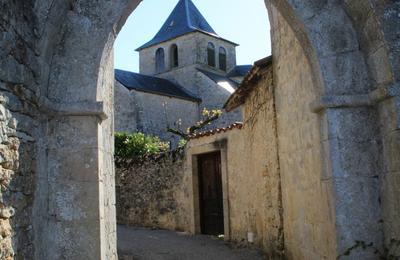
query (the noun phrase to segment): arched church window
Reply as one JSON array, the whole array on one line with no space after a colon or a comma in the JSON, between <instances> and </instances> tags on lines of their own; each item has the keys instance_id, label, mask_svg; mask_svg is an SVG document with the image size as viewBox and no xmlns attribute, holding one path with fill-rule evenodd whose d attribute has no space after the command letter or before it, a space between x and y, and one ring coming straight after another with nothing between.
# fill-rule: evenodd
<instances>
[{"instance_id":1,"label":"arched church window","mask_svg":"<svg viewBox=\"0 0 400 260\"><path fill-rule=\"evenodd\" d=\"M212 67L215 67L216 66L215 55L215 47L213 43L208 43L207 51L208 61L208 65Z\"/></svg>"},{"instance_id":2,"label":"arched church window","mask_svg":"<svg viewBox=\"0 0 400 260\"><path fill-rule=\"evenodd\" d=\"M156 52L156 73L160 73L164 71L165 69L165 56L164 49L162 48L158 48Z\"/></svg>"},{"instance_id":3,"label":"arched church window","mask_svg":"<svg viewBox=\"0 0 400 260\"><path fill-rule=\"evenodd\" d=\"M175 44L174 43L171 47L170 52L170 62L171 68L174 68L179 66L179 61L178 50L178 46Z\"/></svg>"},{"instance_id":4,"label":"arched church window","mask_svg":"<svg viewBox=\"0 0 400 260\"><path fill-rule=\"evenodd\" d=\"M226 71L227 67L227 56L225 48L221 47L219 49L219 68L224 71Z\"/></svg>"}]
</instances>

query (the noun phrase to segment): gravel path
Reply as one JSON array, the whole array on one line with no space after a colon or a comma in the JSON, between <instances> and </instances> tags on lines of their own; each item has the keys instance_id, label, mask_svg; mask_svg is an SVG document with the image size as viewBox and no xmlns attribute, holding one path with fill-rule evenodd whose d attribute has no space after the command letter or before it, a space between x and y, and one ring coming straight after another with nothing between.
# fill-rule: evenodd
<instances>
[{"instance_id":1,"label":"gravel path","mask_svg":"<svg viewBox=\"0 0 400 260\"><path fill-rule=\"evenodd\" d=\"M225 260L259 260L264 259L262 253L253 249L238 249L231 246L227 243L209 236L201 235L194 236L183 233L160 230L151 230L140 228L122 226L118 226L118 252L120 260Z\"/></svg>"}]
</instances>

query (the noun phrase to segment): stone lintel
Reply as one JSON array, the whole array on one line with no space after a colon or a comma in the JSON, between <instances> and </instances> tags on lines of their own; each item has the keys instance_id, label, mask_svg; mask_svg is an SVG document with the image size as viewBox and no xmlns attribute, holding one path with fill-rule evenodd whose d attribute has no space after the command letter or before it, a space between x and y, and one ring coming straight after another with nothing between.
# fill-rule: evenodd
<instances>
[{"instance_id":1,"label":"stone lintel","mask_svg":"<svg viewBox=\"0 0 400 260\"><path fill-rule=\"evenodd\" d=\"M41 105L42 103L41 109L43 113L52 116L94 116L98 117L102 121L106 120L108 117L105 111L104 104L102 101L93 102L93 101L76 102L66 103L62 103L58 104L46 98L41 101Z\"/></svg>"},{"instance_id":2,"label":"stone lintel","mask_svg":"<svg viewBox=\"0 0 400 260\"><path fill-rule=\"evenodd\" d=\"M387 86L380 87L373 91L368 94L356 95L333 95L331 96L327 95L316 98L313 102L310 103L310 108L312 112L317 113L323 110L330 108L360 107L365 106L373 106L378 103L390 98L395 97L400 95L400 83Z\"/></svg>"}]
</instances>

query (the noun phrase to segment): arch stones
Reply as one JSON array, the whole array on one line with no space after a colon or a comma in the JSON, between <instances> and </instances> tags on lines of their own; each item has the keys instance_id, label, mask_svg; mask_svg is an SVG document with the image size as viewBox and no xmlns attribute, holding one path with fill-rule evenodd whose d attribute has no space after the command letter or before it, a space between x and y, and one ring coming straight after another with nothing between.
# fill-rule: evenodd
<instances>
[{"instance_id":1,"label":"arch stones","mask_svg":"<svg viewBox=\"0 0 400 260\"><path fill-rule=\"evenodd\" d=\"M107 0L23 1L1 2L0 34L0 92L9 101L2 103L8 114L4 122L16 131L5 132L1 142L7 152L10 148L6 138L19 138L19 162L13 170L18 174L8 175L13 186L3 186L0 198L0 209L15 207L11 228L0 218L0 230L12 230L12 250L16 256L39 259L116 259L115 196L113 176L113 78L112 48L115 37L129 15L139 3L139 0ZM399 27L400 3L396 1L363 1L266 0L271 20L274 62L280 64L280 58L285 57L286 49L278 49L282 28L289 27L301 47L300 55L305 55L313 83L306 90L313 98L303 109L308 118L316 119L322 155L317 160L324 167L315 173L328 194L330 227L335 237L327 250L327 258L333 258L352 246L355 240L371 242L380 250L390 247L390 240L400 240L399 207L400 174L399 57ZM306 247L315 249L301 251L297 245L302 243L291 236L291 228L285 225L285 246L291 258L314 257L318 249L313 244ZM373 251L358 251L352 257L374 258ZM10 239L8 232L0 234Z\"/></svg>"}]
</instances>

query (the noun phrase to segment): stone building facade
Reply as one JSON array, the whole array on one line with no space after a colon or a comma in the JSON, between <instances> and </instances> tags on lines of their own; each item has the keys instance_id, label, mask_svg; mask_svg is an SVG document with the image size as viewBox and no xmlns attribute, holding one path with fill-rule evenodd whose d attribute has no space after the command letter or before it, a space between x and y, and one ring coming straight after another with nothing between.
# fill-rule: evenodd
<instances>
[{"instance_id":1,"label":"stone building facade","mask_svg":"<svg viewBox=\"0 0 400 260\"><path fill-rule=\"evenodd\" d=\"M115 81L115 88L115 111L116 115L115 120L115 131L120 132L140 132L159 137L163 140L169 142L173 148L179 143L180 137L172 134L167 131L168 127L175 129L179 128L182 130L186 129L196 122L200 120L199 99L189 96L172 96L167 93L163 92L159 94L154 92L142 91L137 91L133 89L129 89L123 85L119 81Z\"/></svg>"},{"instance_id":2,"label":"stone building facade","mask_svg":"<svg viewBox=\"0 0 400 260\"><path fill-rule=\"evenodd\" d=\"M154 84L145 82L139 89L140 82L125 82L120 80L118 76L121 71L116 71L116 93L123 93L127 91L117 89L125 86L133 95L116 95L115 99L116 109L116 130L129 132L136 131L141 131L148 134L156 134L163 139L176 142L176 138L166 132L167 126L172 126L178 120L182 121L181 129L185 129L199 121L201 117L201 111L205 108L210 109L222 109L222 106L238 85L251 66L236 66L236 44L220 37L212 28L191 0L180 0L160 30L153 39L137 49L140 57L140 74L130 73L142 82L149 77L155 79L160 78L168 81L184 91L190 99L182 95L172 95L166 91L170 86L160 84L157 90L153 88ZM226 125L242 119L240 108L232 112L225 114L215 122L210 128Z\"/></svg>"},{"instance_id":3,"label":"stone building facade","mask_svg":"<svg viewBox=\"0 0 400 260\"><path fill-rule=\"evenodd\" d=\"M399 115L400 54L399 41L400 30L399 21L400 6L398 1L348 0L338 1L286 0L266 0L272 31L274 85L276 89L277 127L279 147L285 147L280 162L282 181L283 205L295 205L286 212L290 220L283 225L285 251L290 259L319 259L321 255L332 260L354 245L355 239L371 243L381 251L400 239L399 208L400 136ZM7 258L46 259L116 259L116 229L113 157L113 86L114 78L112 49L115 38L129 14L133 12L140 1L136 0L28 1L2 1L0 23L0 92L10 100L2 105L10 113L3 126L17 119L16 133L9 136L19 140L19 165L7 178L13 187L2 184L0 210L14 214L2 214L0 227L4 252L14 252ZM377 259L376 254L370 249L350 255L348 259ZM3 153L16 154L16 148L2 136ZM329 219L321 222L317 212L328 215ZM326 229L332 238L326 241ZM1 169L3 176L6 171L9 165ZM324 204L321 198L332 198ZM290 195L291 188L298 196ZM18 157L7 160L15 162ZM311 216L304 212L314 212Z\"/></svg>"},{"instance_id":4,"label":"stone building facade","mask_svg":"<svg viewBox=\"0 0 400 260\"><path fill-rule=\"evenodd\" d=\"M279 166L276 122L271 57L257 63L245 79L244 83L230 100L228 109L232 110L234 106L243 105L244 124L235 124L225 128L218 128L192 136L185 149L185 157L178 159L174 165L171 159L161 160L161 164L154 162L152 168L147 165L151 163L146 161L145 166L133 167L117 167L117 181L119 188L116 195L123 198L124 204L117 204L117 210L121 217L122 223L132 223L142 226L182 230L195 234L205 232L202 228L200 171L199 160L202 155L218 152L221 157L221 168L223 212L224 229L222 233L226 239L242 243L249 243L248 234L252 235L251 243L261 248L273 259L283 256L284 246L282 195ZM142 172L146 179L155 178L143 185L142 177L133 180L134 176L142 176ZM126 198L137 197L140 203ZM167 184L169 188L160 189ZM167 192L171 196L164 196Z\"/></svg>"}]
</instances>

